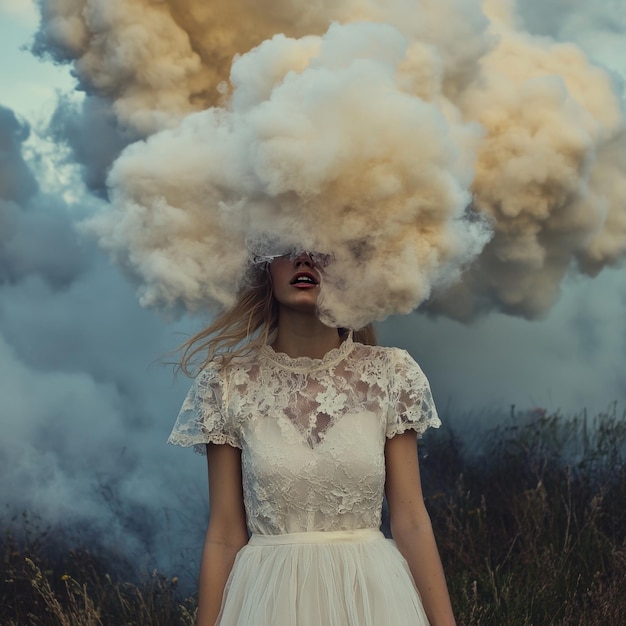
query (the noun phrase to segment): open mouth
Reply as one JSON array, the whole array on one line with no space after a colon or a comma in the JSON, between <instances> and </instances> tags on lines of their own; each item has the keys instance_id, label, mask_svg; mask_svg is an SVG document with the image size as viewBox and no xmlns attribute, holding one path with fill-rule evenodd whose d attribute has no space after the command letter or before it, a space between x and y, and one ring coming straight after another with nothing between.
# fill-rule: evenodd
<instances>
[{"instance_id":1,"label":"open mouth","mask_svg":"<svg viewBox=\"0 0 626 626\"><path fill-rule=\"evenodd\" d=\"M318 280L311 274L307 273L297 273L291 281L290 284L293 285L311 286L315 286L319 284Z\"/></svg>"}]
</instances>

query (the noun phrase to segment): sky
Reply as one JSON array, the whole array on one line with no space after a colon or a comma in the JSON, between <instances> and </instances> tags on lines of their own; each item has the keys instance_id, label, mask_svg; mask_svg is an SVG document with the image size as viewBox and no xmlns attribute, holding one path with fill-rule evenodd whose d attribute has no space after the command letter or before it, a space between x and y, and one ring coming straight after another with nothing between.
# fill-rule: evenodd
<instances>
[{"instance_id":1,"label":"sky","mask_svg":"<svg viewBox=\"0 0 626 626\"><path fill-rule=\"evenodd\" d=\"M136 269L113 261L81 224L94 215L112 215L103 178L123 146L172 122L129 112L129 99L120 98L116 114L129 116L125 132L110 122L111 111L93 96L87 112L71 66L37 58L29 50L39 26L38 8L27 0L0 0L0 419L4 435L0 443L0 500L12 510L32 510L51 523L106 531L107 542L121 550L149 554L166 567L180 567L188 554L194 554L207 516L206 471L203 458L164 444L190 382L158 361L207 319L206 314L188 315L141 306ZM467 321L456 321L445 307L392 316L377 326L382 343L407 348L427 373L442 415L468 431L486 414L491 422L507 418L511 404L523 411L538 407L572 416L585 410L594 415L616 404L621 414L626 400L626 272L623 261L590 277L568 270L557 285L555 304L527 317L495 306ZM605 0L594 3L530 0L519 9L525 28L538 35L575 43L595 63L609 71L615 93L624 105L626 7L622 1Z\"/></svg>"},{"instance_id":2,"label":"sky","mask_svg":"<svg viewBox=\"0 0 626 626\"><path fill-rule=\"evenodd\" d=\"M25 1L0 3L0 48L4 61L0 78L0 152L14 180L22 181L10 202L0 199L0 389L3 436L0 446L1 498L10 511L26 511L41 517L42 523L80 529L106 529L99 539L124 554L153 554L145 564L184 562L185 541L173 540L181 526L197 538L206 519L206 461L190 452L177 450L165 443L189 383L183 379L174 381L171 368L158 363L195 325L171 321L140 306L131 285L92 242L78 235L74 225L101 202L90 195L50 138L47 128L59 95L76 86L67 69L44 63L22 48L31 42L38 18ZM195 510L196 518L187 519L186 508ZM2 177L3 193L9 185Z\"/></svg>"}]
</instances>

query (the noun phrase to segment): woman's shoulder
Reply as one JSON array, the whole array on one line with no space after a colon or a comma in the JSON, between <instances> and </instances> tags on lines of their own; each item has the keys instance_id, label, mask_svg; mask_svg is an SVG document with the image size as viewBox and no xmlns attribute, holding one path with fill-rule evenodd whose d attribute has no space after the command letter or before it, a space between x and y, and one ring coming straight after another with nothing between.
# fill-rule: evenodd
<instances>
[{"instance_id":1,"label":"woman's shoulder","mask_svg":"<svg viewBox=\"0 0 626 626\"><path fill-rule=\"evenodd\" d=\"M426 377L422 369L407 350L398 347L376 346L357 344L354 353L355 359L363 364L362 367L376 373L381 377L387 377L390 381L409 380L414 384L425 381Z\"/></svg>"},{"instance_id":2,"label":"woman's shoulder","mask_svg":"<svg viewBox=\"0 0 626 626\"><path fill-rule=\"evenodd\" d=\"M254 348L244 353L240 353L232 356L227 354L218 354L215 358L204 365L196 377L196 381L202 383L210 383L223 382L235 376L248 372L255 367L259 360L258 349Z\"/></svg>"},{"instance_id":3,"label":"woman's shoulder","mask_svg":"<svg viewBox=\"0 0 626 626\"><path fill-rule=\"evenodd\" d=\"M374 345L370 345L355 343L355 356L372 360L383 361L389 363L402 362L408 360L413 361L413 359L407 351L401 348L390 346Z\"/></svg>"},{"instance_id":4,"label":"woman's shoulder","mask_svg":"<svg viewBox=\"0 0 626 626\"><path fill-rule=\"evenodd\" d=\"M190 395L200 398L215 394L222 388L222 375L218 363L214 362L209 362L204 364L200 370L198 371L193 379L190 391Z\"/></svg>"},{"instance_id":5,"label":"woman's shoulder","mask_svg":"<svg viewBox=\"0 0 626 626\"><path fill-rule=\"evenodd\" d=\"M196 373L195 380L196 383L205 383L219 380L223 368L218 359L215 359L202 365L201 369Z\"/></svg>"}]
</instances>

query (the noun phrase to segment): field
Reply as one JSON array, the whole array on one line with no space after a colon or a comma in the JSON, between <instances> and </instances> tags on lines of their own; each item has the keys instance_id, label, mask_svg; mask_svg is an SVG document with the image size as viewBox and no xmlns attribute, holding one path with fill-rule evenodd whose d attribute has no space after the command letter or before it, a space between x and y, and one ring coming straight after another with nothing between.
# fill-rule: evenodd
<instances>
[{"instance_id":1,"label":"field","mask_svg":"<svg viewBox=\"0 0 626 626\"><path fill-rule=\"evenodd\" d=\"M591 419L584 415L568 418L536 411L517 416L512 408L509 418L471 438L463 434L469 429L460 425L428 435L420 448L423 483L459 625L601 626L626 624L626 417L615 408ZM132 567L107 554L106 548L87 551L71 532L49 528L26 512L16 518L5 516L1 552L0 622L4 625L181 625L194 623L195 596L180 593L176 572L133 572Z\"/></svg>"}]
</instances>

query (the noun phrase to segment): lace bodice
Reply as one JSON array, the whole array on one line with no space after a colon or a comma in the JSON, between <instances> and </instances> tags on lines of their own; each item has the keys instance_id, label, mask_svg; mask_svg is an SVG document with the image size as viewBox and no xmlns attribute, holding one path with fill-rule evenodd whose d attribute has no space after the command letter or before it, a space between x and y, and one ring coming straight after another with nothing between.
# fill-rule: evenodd
<instances>
[{"instance_id":1,"label":"lace bodice","mask_svg":"<svg viewBox=\"0 0 626 626\"><path fill-rule=\"evenodd\" d=\"M407 352L400 349L368 346L353 342L350 336L340 347L327 353L323 359L291 358L266 346L221 368L213 364L199 374L185 400L169 440L173 444L195 447L200 452L208 442L241 447L244 502L249 530L256 533L271 534L311 531L328 531L378 527L380 523L385 476L384 449L385 439L412 428L420 434L428 427L440 425L426 377Z\"/></svg>"}]
</instances>

